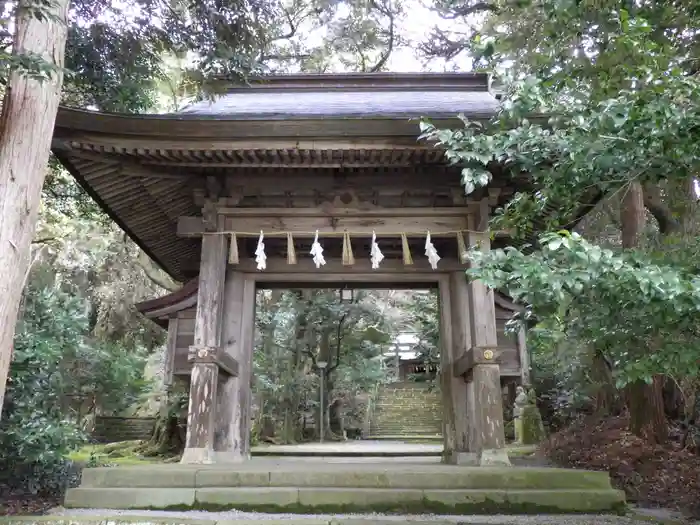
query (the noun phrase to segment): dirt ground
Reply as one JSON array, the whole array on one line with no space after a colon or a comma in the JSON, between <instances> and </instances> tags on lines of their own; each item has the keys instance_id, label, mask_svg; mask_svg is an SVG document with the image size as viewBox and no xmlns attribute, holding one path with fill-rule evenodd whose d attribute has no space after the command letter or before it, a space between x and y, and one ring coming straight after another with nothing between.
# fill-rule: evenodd
<instances>
[{"instance_id":1,"label":"dirt ground","mask_svg":"<svg viewBox=\"0 0 700 525\"><path fill-rule=\"evenodd\" d=\"M62 498L57 496L27 495L0 493L0 516L25 515L42 515L62 503Z\"/></svg>"},{"instance_id":2,"label":"dirt ground","mask_svg":"<svg viewBox=\"0 0 700 525\"><path fill-rule=\"evenodd\" d=\"M616 487L625 491L629 502L646 507L656 507L678 510L691 517L700 518L700 456L683 449L675 442L662 446L653 446L628 431L628 420L624 416L602 420L590 418L581 421L551 436L539 452L557 465L570 467L609 471Z\"/></svg>"}]
</instances>

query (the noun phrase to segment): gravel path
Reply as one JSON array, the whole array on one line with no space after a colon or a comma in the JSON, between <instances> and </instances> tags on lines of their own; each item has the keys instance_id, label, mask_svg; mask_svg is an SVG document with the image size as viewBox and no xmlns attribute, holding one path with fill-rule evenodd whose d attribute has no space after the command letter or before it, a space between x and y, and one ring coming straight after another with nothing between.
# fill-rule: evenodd
<instances>
[{"instance_id":1,"label":"gravel path","mask_svg":"<svg viewBox=\"0 0 700 525\"><path fill-rule=\"evenodd\" d=\"M592 515L583 515L565 516L559 515L513 516L500 515L480 516L410 515L359 514L314 515L294 514L272 514L234 511L218 512L196 511L164 511L85 509L68 509L58 508L51 511L51 516L79 517L108 518L115 521L120 517L126 521L138 521L142 524L149 519L157 520L161 522L167 520L174 525L180 520L210 521L214 524L220 522L257 523L261 525L268 523L275 523L319 525L323 524L336 525L375 525L402 522L425 523L431 525L438 524L507 525L635 525L656 523L647 519L636 519L628 517Z\"/></svg>"}]
</instances>

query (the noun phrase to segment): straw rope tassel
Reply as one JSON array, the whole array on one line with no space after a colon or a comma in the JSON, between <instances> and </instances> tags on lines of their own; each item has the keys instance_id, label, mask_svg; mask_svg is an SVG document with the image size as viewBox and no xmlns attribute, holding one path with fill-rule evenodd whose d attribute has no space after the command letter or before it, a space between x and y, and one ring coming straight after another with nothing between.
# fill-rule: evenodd
<instances>
[{"instance_id":1,"label":"straw rope tassel","mask_svg":"<svg viewBox=\"0 0 700 525\"><path fill-rule=\"evenodd\" d=\"M297 264L297 259L295 250L294 241L292 233L287 233L287 261L289 265L293 265Z\"/></svg>"},{"instance_id":2,"label":"straw rope tassel","mask_svg":"<svg viewBox=\"0 0 700 525\"><path fill-rule=\"evenodd\" d=\"M467 252L466 244L464 239L463 232L459 231L456 235L457 235L457 244L458 254L459 260L461 264L466 264L469 260Z\"/></svg>"},{"instance_id":3,"label":"straw rope tassel","mask_svg":"<svg viewBox=\"0 0 700 525\"><path fill-rule=\"evenodd\" d=\"M229 250L228 263L234 265L239 263L239 256L236 233L230 233L230 243Z\"/></svg>"},{"instance_id":4,"label":"straw rope tassel","mask_svg":"<svg viewBox=\"0 0 700 525\"><path fill-rule=\"evenodd\" d=\"M402 247L403 261L404 265L413 265L413 261L406 233L401 234Z\"/></svg>"},{"instance_id":5,"label":"straw rope tassel","mask_svg":"<svg viewBox=\"0 0 700 525\"><path fill-rule=\"evenodd\" d=\"M350 236L349 232L344 232L343 238L342 257L342 264L346 266L351 266L355 264L355 260L352 248Z\"/></svg>"}]
</instances>

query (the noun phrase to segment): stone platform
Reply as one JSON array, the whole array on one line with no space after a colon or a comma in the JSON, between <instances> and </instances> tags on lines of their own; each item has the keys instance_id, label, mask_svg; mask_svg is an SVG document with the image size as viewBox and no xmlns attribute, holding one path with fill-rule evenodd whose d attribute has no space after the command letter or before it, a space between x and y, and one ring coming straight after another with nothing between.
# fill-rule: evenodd
<instances>
[{"instance_id":1,"label":"stone platform","mask_svg":"<svg viewBox=\"0 0 700 525\"><path fill-rule=\"evenodd\" d=\"M563 469L518 467L462 467L405 460L365 463L334 461L273 460L260 458L236 465L161 465L130 467L88 468L83 471L81 487L67 491L64 506L68 508L144 509L182 510L186 509L219 510L232 509L271 512L325 513L362 512L462 514L512 514L618 512L624 508L624 494L612 488L607 473Z\"/></svg>"}]
</instances>

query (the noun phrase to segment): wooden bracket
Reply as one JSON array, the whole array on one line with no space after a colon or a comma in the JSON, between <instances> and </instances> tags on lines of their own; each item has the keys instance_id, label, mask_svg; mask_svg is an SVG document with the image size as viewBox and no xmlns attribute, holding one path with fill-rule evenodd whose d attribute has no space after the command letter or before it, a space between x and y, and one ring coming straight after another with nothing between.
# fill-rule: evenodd
<instances>
[{"instance_id":1,"label":"wooden bracket","mask_svg":"<svg viewBox=\"0 0 700 525\"><path fill-rule=\"evenodd\" d=\"M459 377L464 376L470 372L476 365L483 364L499 364L502 350L495 346L483 346L479 347L473 347L468 350L454 363L453 368L454 376Z\"/></svg>"},{"instance_id":2,"label":"wooden bracket","mask_svg":"<svg viewBox=\"0 0 700 525\"><path fill-rule=\"evenodd\" d=\"M222 371L230 376L238 377L239 364L237 360L222 348L202 345L193 345L189 347L188 360L191 363L203 363L216 364Z\"/></svg>"}]
</instances>

